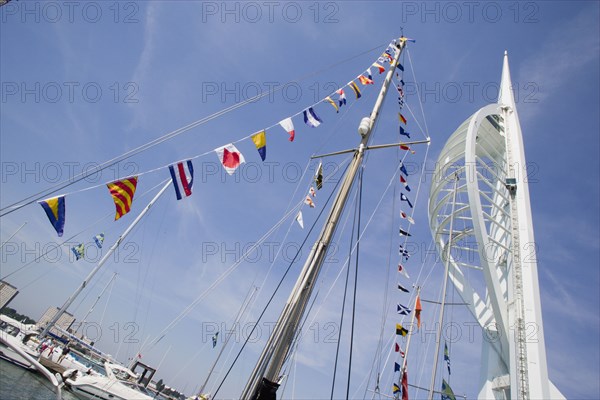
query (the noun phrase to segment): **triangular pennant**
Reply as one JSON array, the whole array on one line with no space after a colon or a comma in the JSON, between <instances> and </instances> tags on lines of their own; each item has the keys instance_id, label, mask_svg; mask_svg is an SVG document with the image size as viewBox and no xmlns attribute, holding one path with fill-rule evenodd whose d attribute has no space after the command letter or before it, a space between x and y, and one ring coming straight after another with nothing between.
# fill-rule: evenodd
<instances>
[{"instance_id":1,"label":"triangular pennant","mask_svg":"<svg viewBox=\"0 0 600 400\"><path fill-rule=\"evenodd\" d=\"M43 208L47 216L60 238L63 234L65 221L65 196L60 196L58 197L52 198L44 200L38 202Z\"/></svg>"},{"instance_id":2,"label":"triangular pennant","mask_svg":"<svg viewBox=\"0 0 600 400\"><path fill-rule=\"evenodd\" d=\"M456 398L451 388L447 382L443 379L442 380L441 400L456 400Z\"/></svg>"},{"instance_id":3,"label":"triangular pennant","mask_svg":"<svg viewBox=\"0 0 600 400\"><path fill-rule=\"evenodd\" d=\"M378 69L379 73L380 74L384 72L385 70L385 68L381 65L376 62L371 65Z\"/></svg>"},{"instance_id":4,"label":"triangular pennant","mask_svg":"<svg viewBox=\"0 0 600 400\"><path fill-rule=\"evenodd\" d=\"M353 81L349 83L349 85L355 93L356 99L358 99L361 97L361 93L359 88L354 81Z\"/></svg>"},{"instance_id":5,"label":"triangular pennant","mask_svg":"<svg viewBox=\"0 0 600 400\"><path fill-rule=\"evenodd\" d=\"M399 283L397 285L398 289L406 293L409 293L409 289L406 288Z\"/></svg>"},{"instance_id":6,"label":"triangular pennant","mask_svg":"<svg viewBox=\"0 0 600 400\"><path fill-rule=\"evenodd\" d=\"M408 176L408 173L405 167L402 162L400 162L400 166L399 168L400 170L404 175Z\"/></svg>"},{"instance_id":7,"label":"triangular pennant","mask_svg":"<svg viewBox=\"0 0 600 400\"><path fill-rule=\"evenodd\" d=\"M363 85L374 84L373 80L363 75L360 75L358 78L361 84Z\"/></svg>"},{"instance_id":8,"label":"triangular pennant","mask_svg":"<svg viewBox=\"0 0 600 400\"><path fill-rule=\"evenodd\" d=\"M262 161L265 161L266 157L266 135L265 131L263 131L251 136L251 138L260 156Z\"/></svg>"},{"instance_id":9,"label":"triangular pennant","mask_svg":"<svg viewBox=\"0 0 600 400\"><path fill-rule=\"evenodd\" d=\"M413 206L409 199L408 199L404 193L401 193L400 199L403 201L406 201L410 208L413 208Z\"/></svg>"},{"instance_id":10,"label":"triangular pennant","mask_svg":"<svg viewBox=\"0 0 600 400\"><path fill-rule=\"evenodd\" d=\"M408 279L410 279L410 277L406 271L402 264L398 264L398 272L400 273Z\"/></svg>"},{"instance_id":11,"label":"triangular pennant","mask_svg":"<svg viewBox=\"0 0 600 400\"><path fill-rule=\"evenodd\" d=\"M291 117L289 117L279 122L280 126L288 132L289 136L289 141L294 141L295 136L295 132L293 123Z\"/></svg>"},{"instance_id":12,"label":"triangular pennant","mask_svg":"<svg viewBox=\"0 0 600 400\"><path fill-rule=\"evenodd\" d=\"M314 180L317 188L317 190L320 190L322 188L323 180L323 173L322 162L320 162L316 172Z\"/></svg>"},{"instance_id":13,"label":"triangular pennant","mask_svg":"<svg viewBox=\"0 0 600 400\"><path fill-rule=\"evenodd\" d=\"M74 254L76 258L76 260L78 260L84 257L85 253L85 251L84 244L82 243L72 247L71 249Z\"/></svg>"},{"instance_id":14,"label":"triangular pennant","mask_svg":"<svg viewBox=\"0 0 600 400\"><path fill-rule=\"evenodd\" d=\"M403 372L401 386L402 384L402 400L409 400L408 393L408 381L406 368Z\"/></svg>"},{"instance_id":15,"label":"triangular pennant","mask_svg":"<svg viewBox=\"0 0 600 400\"><path fill-rule=\"evenodd\" d=\"M314 208L315 206L315 205L310 195L307 195L304 201L305 204L309 205L310 208Z\"/></svg>"},{"instance_id":16,"label":"triangular pennant","mask_svg":"<svg viewBox=\"0 0 600 400\"><path fill-rule=\"evenodd\" d=\"M339 108L337 104L335 102L331 97L327 96L325 99L325 101L329 102L335 109L337 114L338 112L339 114Z\"/></svg>"},{"instance_id":17,"label":"triangular pennant","mask_svg":"<svg viewBox=\"0 0 600 400\"><path fill-rule=\"evenodd\" d=\"M411 149L408 145L402 144L399 145L400 149L407 151L408 151L412 154L415 154L415 151Z\"/></svg>"},{"instance_id":18,"label":"triangular pennant","mask_svg":"<svg viewBox=\"0 0 600 400\"><path fill-rule=\"evenodd\" d=\"M415 222L413 218L409 216L405 212L401 211L400 214L401 218L408 220L411 224L414 224Z\"/></svg>"},{"instance_id":19,"label":"triangular pennant","mask_svg":"<svg viewBox=\"0 0 600 400\"><path fill-rule=\"evenodd\" d=\"M402 174L401 176L400 174L400 181L404 186L406 190L410 192L411 190L409 186L408 185L407 181Z\"/></svg>"},{"instance_id":20,"label":"triangular pennant","mask_svg":"<svg viewBox=\"0 0 600 400\"><path fill-rule=\"evenodd\" d=\"M339 89L335 92L338 94L338 103L339 107L346 104L347 102L344 90L343 89Z\"/></svg>"},{"instance_id":21,"label":"triangular pennant","mask_svg":"<svg viewBox=\"0 0 600 400\"><path fill-rule=\"evenodd\" d=\"M399 128L399 134L403 136L407 136L406 137L410 138L410 133L406 131L405 130L401 125Z\"/></svg>"},{"instance_id":22,"label":"triangular pennant","mask_svg":"<svg viewBox=\"0 0 600 400\"><path fill-rule=\"evenodd\" d=\"M413 236L408 232L406 231L401 228L399 228L399 234L403 236L409 236L407 237Z\"/></svg>"},{"instance_id":23,"label":"triangular pennant","mask_svg":"<svg viewBox=\"0 0 600 400\"><path fill-rule=\"evenodd\" d=\"M444 354L444 360L446 361L447 365L447 367L449 375L451 374L450 362L449 353L447 345L447 343L445 343Z\"/></svg>"},{"instance_id":24,"label":"triangular pennant","mask_svg":"<svg viewBox=\"0 0 600 400\"><path fill-rule=\"evenodd\" d=\"M417 327L420 328L421 324L421 314L422 308L420 299L419 295L417 295L415 305L415 317L417 320Z\"/></svg>"},{"instance_id":25,"label":"triangular pennant","mask_svg":"<svg viewBox=\"0 0 600 400\"><path fill-rule=\"evenodd\" d=\"M95 243L98 248L102 248L105 237L104 233L100 233L100 234L94 236L93 239Z\"/></svg>"},{"instance_id":26,"label":"triangular pennant","mask_svg":"<svg viewBox=\"0 0 600 400\"><path fill-rule=\"evenodd\" d=\"M296 220L299 225L302 229L304 229L303 218L303 216L301 210L297 213Z\"/></svg>"}]
</instances>

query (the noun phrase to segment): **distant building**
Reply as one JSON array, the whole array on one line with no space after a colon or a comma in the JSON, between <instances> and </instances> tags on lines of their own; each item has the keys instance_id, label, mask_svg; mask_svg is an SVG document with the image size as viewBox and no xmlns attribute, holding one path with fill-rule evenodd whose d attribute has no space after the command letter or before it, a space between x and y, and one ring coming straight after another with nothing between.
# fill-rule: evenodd
<instances>
[{"instance_id":1,"label":"distant building","mask_svg":"<svg viewBox=\"0 0 600 400\"><path fill-rule=\"evenodd\" d=\"M17 288L4 281L0 281L0 309L4 308L4 307L10 303L15 296L19 293Z\"/></svg>"},{"instance_id":2,"label":"distant building","mask_svg":"<svg viewBox=\"0 0 600 400\"><path fill-rule=\"evenodd\" d=\"M40 318L37 323L38 327L45 328L56 314L58 313L59 309L58 307L49 307L46 311ZM74 316L66 311L58 320L55 325L59 326L62 330L68 331L72 326L75 320ZM60 332L54 328L50 329L50 331L53 335L61 336Z\"/></svg>"}]
</instances>

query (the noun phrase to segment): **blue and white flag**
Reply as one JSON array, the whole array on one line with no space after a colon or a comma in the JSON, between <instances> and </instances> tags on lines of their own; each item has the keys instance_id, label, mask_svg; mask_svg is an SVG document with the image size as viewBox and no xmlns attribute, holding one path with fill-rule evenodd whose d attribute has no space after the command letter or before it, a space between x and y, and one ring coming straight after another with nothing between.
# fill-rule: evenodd
<instances>
[{"instance_id":1,"label":"blue and white flag","mask_svg":"<svg viewBox=\"0 0 600 400\"><path fill-rule=\"evenodd\" d=\"M169 169L172 181L176 194L177 201L182 199L182 190L186 197L192 195L193 175L194 174L192 162L193 161L189 160L185 162L180 162L175 165L170 165ZM185 167L187 167L187 174L186 172Z\"/></svg>"},{"instance_id":2,"label":"blue and white flag","mask_svg":"<svg viewBox=\"0 0 600 400\"><path fill-rule=\"evenodd\" d=\"M312 107L311 107L306 110L303 111L304 117L304 122L309 126L315 128L319 126L322 122L322 120L317 116Z\"/></svg>"},{"instance_id":3,"label":"blue and white flag","mask_svg":"<svg viewBox=\"0 0 600 400\"><path fill-rule=\"evenodd\" d=\"M401 125L399 128L399 134L407 137L410 138L410 134L407 132L405 130Z\"/></svg>"},{"instance_id":4,"label":"blue and white flag","mask_svg":"<svg viewBox=\"0 0 600 400\"><path fill-rule=\"evenodd\" d=\"M409 289L406 288L399 283L396 285L398 285L398 289L406 293L409 293Z\"/></svg>"},{"instance_id":5,"label":"blue and white flag","mask_svg":"<svg viewBox=\"0 0 600 400\"><path fill-rule=\"evenodd\" d=\"M401 315L409 315L411 311L409 308L404 306L400 304L398 304L397 307L397 313Z\"/></svg>"},{"instance_id":6,"label":"blue and white flag","mask_svg":"<svg viewBox=\"0 0 600 400\"><path fill-rule=\"evenodd\" d=\"M402 245L399 245L399 255L403 256L406 259L404 260L408 260L410 256L408 250L404 249ZM401 266L402 265L399 265L399 271Z\"/></svg>"},{"instance_id":7,"label":"blue and white flag","mask_svg":"<svg viewBox=\"0 0 600 400\"><path fill-rule=\"evenodd\" d=\"M408 173L405 166L404 166L402 162L400 162L400 166L399 168L402 173L406 176L408 176Z\"/></svg>"},{"instance_id":8,"label":"blue and white flag","mask_svg":"<svg viewBox=\"0 0 600 400\"><path fill-rule=\"evenodd\" d=\"M74 254L76 258L76 260L78 260L84 257L85 253L85 251L84 244L82 243L72 247L71 249Z\"/></svg>"},{"instance_id":9,"label":"blue and white flag","mask_svg":"<svg viewBox=\"0 0 600 400\"><path fill-rule=\"evenodd\" d=\"M100 234L94 236L93 238L95 243L98 248L102 248L105 236L104 233L100 233Z\"/></svg>"},{"instance_id":10,"label":"blue and white flag","mask_svg":"<svg viewBox=\"0 0 600 400\"><path fill-rule=\"evenodd\" d=\"M413 208L413 206L409 199L408 199L404 193L401 193L400 197L401 201L406 201L410 208Z\"/></svg>"},{"instance_id":11,"label":"blue and white flag","mask_svg":"<svg viewBox=\"0 0 600 400\"><path fill-rule=\"evenodd\" d=\"M346 104L347 102L345 94L343 89L340 89L335 92L339 95L338 99L338 103L339 107Z\"/></svg>"},{"instance_id":12,"label":"blue and white flag","mask_svg":"<svg viewBox=\"0 0 600 400\"><path fill-rule=\"evenodd\" d=\"M444 352L444 360L446 361L447 365L447 367L449 375L451 374L450 363L449 353L446 341L445 343Z\"/></svg>"}]
</instances>

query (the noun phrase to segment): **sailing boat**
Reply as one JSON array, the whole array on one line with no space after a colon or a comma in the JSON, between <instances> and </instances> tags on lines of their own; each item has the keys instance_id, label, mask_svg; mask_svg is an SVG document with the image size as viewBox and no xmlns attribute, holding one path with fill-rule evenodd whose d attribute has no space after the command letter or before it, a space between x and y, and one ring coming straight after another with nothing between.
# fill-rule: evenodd
<instances>
[{"instance_id":1,"label":"sailing boat","mask_svg":"<svg viewBox=\"0 0 600 400\"><path fill-rule=\"evenodd\" d=\"M377 99L370 117L364 117L359 126L361 138L358 148L346 152L353 155L346 177L342 180L340 188L324 227L307 261L294 290L290 296L275 330L264 351L242 395L243 398L274 398L275 393L282 382L282 365L287 360L297 338L297 332L303 321L305 312L309 307L310 299L322 265L344 208L344 203L348 200L350 191L357 177L360 173L363 159L366 152L387 146L394 147L414 145L419 143L412 141L381 146L374 146L369 143L384 98L389 88L401 54L406 42L406 38L401 38L393 43L390 65L385 77L383 86ZM228 168L232 168L231 164L222 163ZM235 153L229 150L229 154Z\"/></svg>"}]
</instances>

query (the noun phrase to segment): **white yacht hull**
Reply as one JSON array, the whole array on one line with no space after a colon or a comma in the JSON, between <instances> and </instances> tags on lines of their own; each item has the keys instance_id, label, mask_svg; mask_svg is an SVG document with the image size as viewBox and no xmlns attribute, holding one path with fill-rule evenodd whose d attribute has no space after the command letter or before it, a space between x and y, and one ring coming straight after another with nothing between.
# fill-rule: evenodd
<instances>
[{"instance_id":1,"label":"white yacht hull","mask_svg":"<svg viewBox=\"0 0 600 400\"><path fill-rule=\"evenodd\" d=\"M1 358L27 369L35 369L31 363L30 363L24 358L6 345L6 342L10 342L12 346L13 345L18 347L24 350L28 354L35 358L37 358L39 354L37 353L29 347L23 344L20 339L6 334L6 332L0 330L0 358Z\"/></svg>"}]
</instances>

